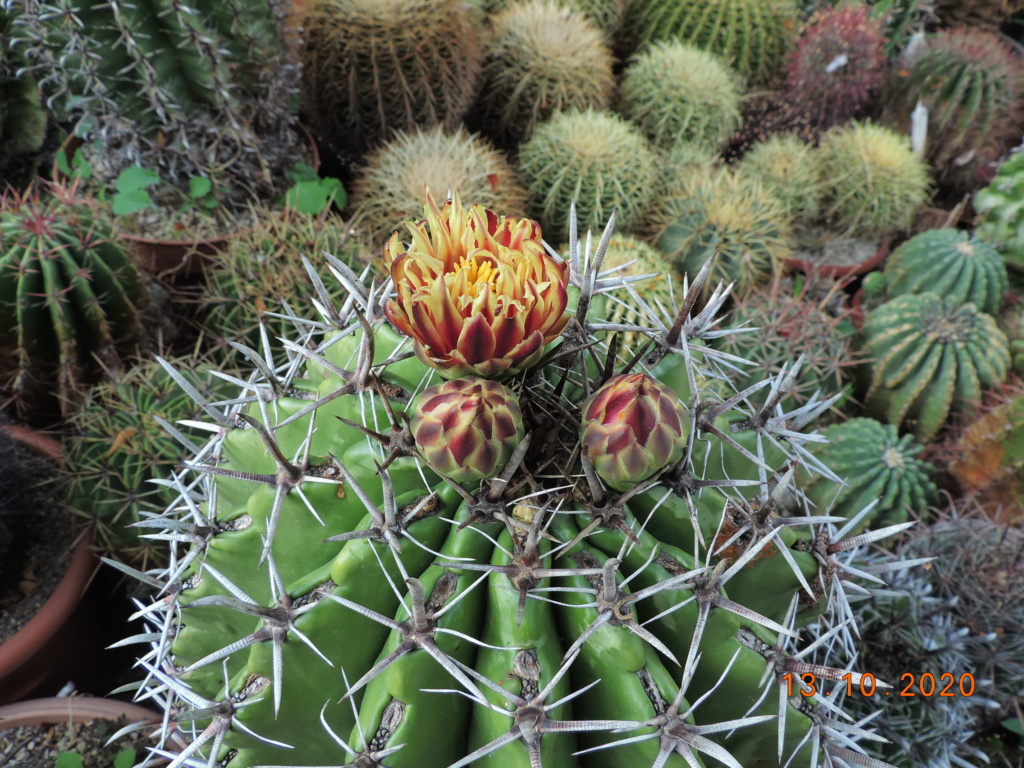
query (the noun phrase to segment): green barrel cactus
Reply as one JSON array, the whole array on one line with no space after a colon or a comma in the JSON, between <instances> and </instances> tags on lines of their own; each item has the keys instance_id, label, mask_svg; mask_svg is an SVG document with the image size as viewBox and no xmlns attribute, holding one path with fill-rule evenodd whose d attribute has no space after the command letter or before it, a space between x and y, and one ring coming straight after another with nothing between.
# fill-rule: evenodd
<instances>
[{"instance_id":1,"label":"green barrel cactus","mask_svg":"<svg viewBox=\"0 0 1024 768\"><path fill-rule=\"evenodd\" d=\"M786 56L797 34L799 11L797 3L792 0L650 0L646 2L633 2L627 15L627 26L640 43L646 43L674 39L718 54L731 64L735 70L753 85L767 85L778 78Z\"/></svg>"},{"instance_id":2,"label":"green barrel cactus","mask_svg":"<svg viewBox=\"0 0 1024 768\"><path fill-rule=\"evenodd\" d=\"M536 128L532 136L521 146L518 166L530 198L530 207L549 236L563 238L569 235L569 211L574 202L582 229L595 229L603 224L617 206L619 227L627 230L638 221L653 197L658 168L656 157L645 138L634 126L615 115L592 110L560 112Z\"/></svg>"},{"instance_id":3,"label":"green barrel cactus","mask_svg":"<svg viewBox=\"0 0 1024 768\"><path fill-rule=\"evenodd\" d=\"M717 153L739 127L741 121L740 108L742 89L737 78L722 58L701 49L674 41L654 43L630 62L623 76L619 92L619 111L628 119L639 126L654 146L667 149L681 140L704 144Z\"/></svg>"},{"instance_id":4,"label":"green barrel cactus","mask_svg":"<svg viewBox=\"0 0 1024 768\"><path fill-rule=\"evenodd\" d=\"M501 146L516 147L531 134L535 125L549 118L553 113L574 109L606 109L609 105L616 84L612 71L613 57L601 34L583 14L553 0L533 0L514 4L491 19L491 29L484 46L483 81L471 119Z\"/></svg>"},{"instance_id":5,"label":"green barrel cactus","mask_svg":"<svg viewBox=\"0 0 1024 768\"><path fill-rule=\"evenodd\" d=\"M0 352L0 382L9 382L22 414L58 407L63 410L76 401L79 387L100 374L101 366L112 370L119 366L119 351L126 351L140 333L138 310L144 296L139 268L91 203L78 197L74 189L37 185L20 195L10 191L0 198Z\"/></svg>"},{"instance_id":6,"label":"green barrel cactus","mask_svg":"<svg viewBox=\"0 0 1024 768\"><path fill-rule=\"evenodd\" d=\"M900 295L872 311L861 330L861 351L870 362L870 382L865 402L868 413L896 426L906 425L920 442L927 442L940 428L953 410L966 410L981 400L983 388L994 386L1005 380L1009 372L1010 360L1007 340L993 318L977 310L973 304L962 304L953 296L941 297L931 293Z\"/></svg>"},{"instance_id":7,"label":"green barrel cactus","mask_svg":"<svg viewBox=\"0 0 1024 768\"><path fill-rule=\"evenodd\" d=\"M918 103L928 110L927 139L924 156L941 178L956 171L984 148L1005 139L1019 139L1018 112L1024 105L1024 72L1015 54L997 33L976 29L958 28L940 31L924 40L913 53L907 66L892 78L882 120L900 133L908 133L911 126L911 114Z\"/></svg>"},{"instance_id":8,"label":"green barrel cactus","mask_svg":"<svg viewBox=\"0 0 1024 768\"><path fill-rule=\"evenodd\" d=\"M736 294L741 298L770 280L772 274L792 253L790 221L786 215L785 206L756 179L726 168L688 175L677 198L661 202L646 225L652 242L680 271L693 277L714 254L712 276L715 281L733 282Z\"/></svg>"},{"instance_id":9,"label":"green barrel cactus","mask_svg":"<svg viewBox=\"0 0 1024 768\"><path fill-rule=\"evenodd\" d=\"M1016 153L1011 155L999 165L995 176L987 186L976 193L973 202L979 217L979 221L976 232L979 237L995 245L1011 269L1024 270L1024 153Z\"/></svg>"},{"instance_id":10,"label":"green barrel cactus","mask_svg":"<svg viewBox=\"0 0 1024 768\"><path fill-rule=\"evenodd\" d=\"M600 30L608 41L613 40L622 26L626 9L629 4L629 0L555 0L562 6L582 13ZM520 0L473 0L482 3L488 8L492 15L496 15L502 11L522 1Z\"/></svg>"},{"instance_id":11,"label":"green barrel cactus","mask_svg":"<svg viewBox=\"0 0 1024 768\"><path fill-rule=\"evenodd\" d=\"M304 110L325 135L336 135L354 147L374 146L396 132L437 125L449 130L456 129L472 104L479 83L482 52L479 29L468 4L454 0L381 1L375 0L313 0L305 5L301 24L303 29L302 74Z\"/></svg>"},{"instance_id":12,"label":"green barrel cactus","mask_svg":"<svg viewBox=\"0 0 1024 768\"><path fill-rule=\"evenodd\" d=\"M318 290L320 318L283 359L264 360L222 413L210 405L211 439L176 477L185 491L164 519L173 554L162 576L168 587L140 613L154 629L131 640L144 645L144 687L167 705L163 736L176 732L187 744L173 759L178 766L388 765L394 768L664 766L814 766L849 755L867 729L840 719L836 704L792 677L807 671L798 644L851 645L849 624L836 615L849 574L838 554L858 544L839 540L830 522L780 516L776 491L792 481L791 461L808 450L800 432L828 402L774 416L781 382L775 378L712 405L703 399L695 376L717 359L688 353L716 332L714 316L725 295L697 311L702 272L665 328L650 328L656 347L630 370L610 359L603 332L591 330L604 313L598 249L580 248L573 225L567 262L548 253L535 222L462 205L458 196L441 206L428 199L425 218L392 237L384 251L394 290L367 285L342 267L332 270L351 293L338 307ZM814 666L823 686L840 685L848 669ZM794 628L824 610L833 620L831 631Z\"/></svg>"},{"instance_id":13,"label":"green barrel cactus","mask_svg":"<svg viewBox=\"0 0 1024 768\"><path fill-rule=\"evenodd\" d=\"M165 365L182 369L192 392L213 403L238 387L212 375L210 365L200 365L195 356L164 361L145 361L120 374L116 381L103 382L89 389L77 411L69 419L70 436L64 441L66 465L69 473L68 506L93 522L96 542L122 560L145 567L165 555L163 545L139 537L145 530L127 527L163 512L181 493L168 481L186 454L202 440L200 432L179 423L200 418L204 411L167 371Z\"/></svg>"},{"instance_id":14,"label":"green barrel cactus","mask_svg":"<svg viewBox=\"0 0 1024 768\"><path fill-rule=\"evenodd\" d=\"M352 204L358 215L358 228L371 242L379 242L387 238L406 221L419 215L425 186L440 196L451 190L463 190L490 207L517 214L524 213L527 207L527 193L519 181L519 175L503 154L481 137L469 134L462 126L452 133L436 127L399 133L368 156L354 183Z\"/></svg>"},{"instance_id":15,"label":"green barrel cactus","mask_svg":"<svg viewBox=\"0 0 1024 768\"><path fill-rule=\"evenodd\" d=\"M866 123L853 122L833 129L824 136L820 146L821 160L825 182L824 215L851 236L880 237L909 228L914 214L926 199L930 180L927 166L914 156L907 138L884 127Z\"/></svg>"},{"instance_id":16,"label":"green barrel cactus","mask_svg":"<svg viewBox=\"0 0 1024 768\"><path fill-rule=\"evenodd\" d=\"M810 223L817 219L821 210L824 185L821 163L817 149L793 134L775 134L749 148L736 166L739 172L750 178L758 178L770 193L783 204L787 216L794 221Z\"/></svg>"},{"instance_id":17,"label":"green barrel cactus","mask_svg":"<svg viewBox=\"0 0 1024 768\"><path fill-rule=\"evenodd\" d=\"M866 528L905 522L911 512L922 517L938 500L938 491L933 479L935 468L931 463L920 458L925 448L909 435L899 436L896 427L867 418L855 418L826 428L821 434L829 441L812 448L813 455L841 479L843 483L836 483L820 476L798 477L798 485L817 513L853 519L868 506L873 505L870 512L859 520L854 533Z\"/></svg>"},{"instance_id":18,"label":"green barrel cactus","mask_svg":"<svg viewBox=\"0 0 1024 768\"><path fill-rule=\"evenodd\" d=\"M922 232L899 246L887 259L885 273L888 295L892 297L904 294L929 292L942 296L954 296L961 303L972 302L981 312L994 315L1002 305L1009 286L1005 263L993 246L976 236L961 230L946 228Z\"/></svg>"}]
</instances>

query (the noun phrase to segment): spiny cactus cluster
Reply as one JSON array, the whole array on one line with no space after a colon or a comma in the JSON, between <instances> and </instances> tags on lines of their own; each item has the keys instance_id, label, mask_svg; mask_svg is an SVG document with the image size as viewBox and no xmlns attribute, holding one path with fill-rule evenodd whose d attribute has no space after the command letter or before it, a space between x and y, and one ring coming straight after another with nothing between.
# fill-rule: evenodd
<instances>
[{"instance_id":1,"label":"spiny cactus cluster","mask_svg":"<svg viewBox=\"0 0 1024 768\"><path fill-rule=\"evenodd\" d=\"M828 474L813 458L801 430L832 403L815 399L786 413L778 406L796 368L720 399L708 399L703 382L744 363L711 348L725 290L703 291L709 267L696 273L680 303L663 314L638 295L633 300L647 318L645 349L627 361L616 354L616 324L607 322L607 291L624 289L623 280L600 269L612 229L582 245L571 217L569 257L563 261L544 248L537 224L462 205L458 196L441 206L428 199L425 219L392 236L384 251L389 282L363 281L337 259L326 260L348 295L335 305L311 265L319 315L274 360L253 356L254 372L224 411L200 397L212 437L172 480L181 493L162 518L171 553L165 571L135 574L162 588L139 612L151 629L131 640L144 645L145 695L166 705L163 738L176 731L187 743L171 766L374 765L458 768L465 766L695 766L707 758L734 767L872 765L861 750L866 728L843 720L833 697L801 685L798 674L814 670L823 685L858 683L861 671L805 663L813 648L852 647L848 594L861 589L841 553L902 530L905 525L846 540L828 516L786 517L779 506L799 462ZM794 628L823 613L834 627L814 640Z\"/></svg>"},{"instance_id":2,"label":"spiny cactus cluster","mask_svg":"<svg viewBox=\"0 0 1024 768\"><path fill-rule=\"evenodd\" d=\"M63 411L73 403L77 384L98 376L101 365L113 369L119 366L119 354L140 335L138 308L144 299L139 269L91 202L79 197L75 189L38 184L21 194L8 190L0 199L0 353L0 385L9 386L16 398L18 409L25 415L53 406L52 397Z\"/></svg>"},{"instance_id":3,"label":"spiny cactus cluster","mask_svg":"<svg viewBox=\"0 0 1024 768\"><path fill-rule=\"evenodd\" d=\"M1024 152L1016 152L999 165L995 176L987 187L978 191L974 197L974 205L979 217L977 235L981 238L994 244L1010 267L1024 270Z\"/></svg>"},{"instance_id":4,"label":"spiny cactus cluster","mask_svg":"<svg viewBox=\"0 0 1024 768\"><path fill-rule=\"evenodd\" d=\"M767 190L784 206L787 217L796 222L810 223L816 220L820 213L825 185L820 160L816 148L791 133L772 136L751 146L736 166L739 172L747 177L759 179Z\"/></svg>"}]
</instances>

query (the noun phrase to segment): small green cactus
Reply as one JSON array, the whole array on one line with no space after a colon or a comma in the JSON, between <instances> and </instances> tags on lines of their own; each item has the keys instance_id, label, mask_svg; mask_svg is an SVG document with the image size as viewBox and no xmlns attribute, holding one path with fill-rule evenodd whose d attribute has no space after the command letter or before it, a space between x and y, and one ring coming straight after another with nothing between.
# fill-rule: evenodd
<instances>
[{"instance_id":1,"label":"small green cactus","mask_svg":"<svg viewBox=\"0 0 1024 768\"><path fill-rule=\"evenodd\" d=\"M968 161L984 147L1004 139L1019 138L1018 113L1024 105L1024 73L1016 55L998 34L976 29L959 28L939 32L927 38L913 53L892 80L882 120L900 133L909 133L912 113L918 103L928 109L927 139L924 156L940 178L952 172Z\"/></svg>"},{"instance_id":2,"label":"small green cactus","mask_svg":"<svg viewBox=\"0 0 1024 768\"><path fill-rule=\"evenodd\" d=\"M115 370L119 365L118 350L125 351L140 333L137 308L144 296L138 267L90 202L79 198L75 190L53 186L35 185L21 195L8 190L0 199L0 345L4 352L0 381L9 383L22 414L53 408L55 400L62 412L77 399L77 388L100 374L100 366Z\"/></svg>"},{"instance_id":3,"label":"small green cactus","mask_svg":"<svg viewBox=\"0 0 1024 768\"><path fill-rule=\"evenodd\" d=\"M483 82L472 117L501 146L514 147L530 136L536 124L549 118L553 113L573 109L608 108L615 85L612 69L613 57L602 36L581 13L553 0L533 0L512 5L491 19L491 30L484 47Z\"/></svg>"},{"instance_id":4,"label":"small green cactus","mask_svg":"<svg viewBox=\"0 0 1024 768\"><path fill-rule=\"evenodd\" d=\"M974 197L974 205L980 219L976 232L978 237L995 245L1010 267L1024 271L1024 151L1011 155L1000 164L994 177L988 186L978 191Z\"/></svg>"},{"instance_id":5,"label":"small green cactus","mask_svg":"<svg viewBox=\"0 0 1024 768\"><path fill-rule=\"evenodd\" d=\"M39 151L45 139L48 121L44 110L38 85L30 74L19 74L18 70L25 64L17 55L10 37L14 34L10 14L0 8L0 149L0 187L6 186L4 169L14 158Z\"/></svg>"},{"instance_id":6,"label":"small green cactus","mask_svg":"<svg viewBox=\"0 0 1024 768\"><path fill-rule=\"evenodd\" d=\"M138 537L148 531L125 527L162 513L180 494L180 489L169 484L170 476L178 469L191 444L201 440L200 433L179 423L199 418L204 411L157 360L141 362L117 377L116 381L103 382L89 389L77 411L69 418L70 435L65 442L65 456L69 475L68 506L94 523L96 542L122 560L145 568L165 558L161 547ZM167 365L184 369L187 382L209 403L227 396L234 386L212 376L208 365L202 364L193 356L168 360Z\"/></svg>"},{"instance_id":7,"label":"small green cactus","mask_svg":"<svg viewBox=\"0 0 1024 768\"><path fill-rule=\"evenodd\" d=\"M831 130L823 137L820 148L825 188L825 216L850 235L879 237L909 228L914 213L926 199L930 180L927 167L912 154L908 139L886 128L868 123L854 122Z\"/></svg>"},{"instance_id":8,"label":"small green cactus","mask_svg":"<svg viewBox=\"0 0 1024 768\"><path fill-rule=\"evenodd\" d=\"M756 288L767 283L773 273L792 252L790 225L783 205L756 179L725 168L691 176L683 185L684 192L674 199L663 202L646 226L651 234L650 240L681 272L693 278L706 261L715 256L708 290L719 281L734 283L735 294L742 299Z\"/></svg>"},{"instance_id":9,"label":"small green cactus","mask_svg":"<svg viewBox=\"0 0 1024 768\"><path fill-rule=\"evenodd\" d=\"M629 63L620 86L618 108L621 114L640 127L653 145L667 150L680 140L702 144L717 152L739 127L742 90L735 75L720 57L698 48L675 41L653 43Z\"/></svg>"},{"instance_id":10,"label":"small green cactus","mask_svg":"<svg viewBox=\"0 0 1024 768\"><path fill-rule=\"evenodd\" d=\"M639 130L616 115L587 110L560 113L537 127L533 135L520 149L519 168L530 197L530 208L539 220L546 235L554 239L567 238L570 206L575 201L580 226L584 229L600 227L617 206L619 227L627 231L638 220L653 197L658 168L656 156Z\"/></svg>"},{"instance_id":11,"label":"small green cactus","mask_svg":"<svg viewBox=\"0 0 1024 768\"><path fill-rule=\"evenodd\" d=\"M798 485L818 514L834 515L852 519L868 506L874 505L869 513L861 518L852 532L856 533L868 527L878 527L905 522L911 513L921 515L938 500L938 491L933 479L935 468L931 463L920 458L925 448L909 435L899 436L895 426L882 424L870 418L856 418L826 428L822 434L828 442L816 445L811 450L816 459L829 468L843 482L839 484L820 476L798 476Z\"/></svg>"},{"instance_id":12,"label":"small green cactus","mask_svg":"<svg viewBox=\"0 0 1024 768\"><path fill-rule=\"evenodd\" d=\"M978 311L973 304L962 304L953 296L940 297L931 293L901 295L870 312L862 329L862 353L870 362L870 381L865 404L869 413L896 426L906 425L922 443L934 436L953 410L966 410L981 400L982 388L994 386L1007 379L1010 361L1007 340L993 318Z\"/></svg>"},{"instance_id":13,"label":"small green cactus","mask_svg":"<svg viewBox=\"0 0 1024 768\"><path fill-rule=\"evenodd\" d=\"M736 166L739 172L751 178L759 178L768 192L772 194L782 203L789 218L796 222L810 223L817 219L820 213L824 186L821 163L817 149L792 134L777 134L753 145Z\"/></svg>"},{"instance_id":14,"label":"small green cactus","mask_svg":"<svg viewBox=\"0 0 1024 768\"><path fill-rule=\"evenodd\" d=\"M479 83L481 58L480 32L468 4L454 0L380 1L376 0L311 0L305 7L303 18L302 74L304 110L326 135L338 135L357 147L375 146L395 131L410 131L418 126L456 129L472 104Z\"/></svg>"},{"instance_id":15,"label":"small green cactus","mask_svg":"<svg viewBox=\"0 0 1024 768\"><path fill-rule=\"evenodd\" d=\"M1007 271L1002 258L992 246L976 236L961 230L946 228L922 232L902 244L887 258L885 273L888 296L893 297L907 293L931 292L941 296L954 296L961 303L971 302L983 313L994 315L1002 306L1008 287Z\"/></svg>"},{"instance_id":16,"label":"small green cactus","mask_svg":"<svg viewBox=\"0 0 1024 768\"><path fill-rule=\"evenodd\" d=\"M370 155L354 184L352 204L359 217L359 229L373 242L382 242L405 221L415 218L422 209L422 200L425 187L442 197L449 190L461 189L486 205L515 214L526 212L527 194L519 182L519 176L501 153L492 147L489 142L460 128L451 133L436 127L400 133Z\"/></svg>"},{"instance_id":17,"label":"small green cactus","mask_svg":"<svg viewBox=\"0 0 1024 768\"><path fill-rule=\"evenodd\" d=\"M766 85L777 79L787 54L796 36L799 8L792 0L648 0L645 2L633 2L627 16L627 26L635 37L643 44L675 38L680 41L718 54L752 85Z\"/></svg>"}]
</instances>

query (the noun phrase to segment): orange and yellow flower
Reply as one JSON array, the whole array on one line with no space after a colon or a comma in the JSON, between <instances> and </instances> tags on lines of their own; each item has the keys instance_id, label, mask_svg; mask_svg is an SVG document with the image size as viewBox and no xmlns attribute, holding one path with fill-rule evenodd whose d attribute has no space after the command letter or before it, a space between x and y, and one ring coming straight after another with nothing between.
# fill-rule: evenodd
<instances>
[{"instance_id":1,"label":"orange and yellow flower","mask_svg":"<svg viewBox=\"0 0 1024 768\"><path fill-rule=\"evenodd\" d=\"M407 250L396 231L385 248L384 260L394 282L396 296L385 304L385 314L392 324L415 342L416 355L426 364L438 369L447 379L470 375L498 379L518 374L538 362L547 344L558 336L568 321L567 304L568 265L548 255L542 243L539 225L531 220L500 216L478 204L464 209L457 195L440 207L428 193L424 221L407 225L413 237Z\"/></svg>"}]
</instances>

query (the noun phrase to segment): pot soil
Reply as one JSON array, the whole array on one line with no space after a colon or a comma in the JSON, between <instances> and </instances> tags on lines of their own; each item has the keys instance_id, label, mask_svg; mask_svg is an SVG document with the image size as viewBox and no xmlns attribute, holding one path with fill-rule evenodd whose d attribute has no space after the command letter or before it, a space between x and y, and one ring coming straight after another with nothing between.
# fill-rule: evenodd
<instances>
[{"instance_id":1,"label":"pot soil","mask_svg":"<svg viewBox=\"0 0 1024 768\"><path fill-rule=\"evenodd\" d=\"M130 766L141 760L149 742L146 728L125 736L110 746L106 746L107 739L128 724L148 720L156 724L161 715L137 705L116 700L77 696L33 700L0 707L0 765L15 765L21 768L54 768L61 753L70 752L81 757L82 768L109 768L125 764ZM116 763L115 758L124 751L130 752Z\"/></svg>"},{"instance_id":2,"label":"pot soil","mask_svg":"<svg viewBox=\"0 0 1024 768\"><path fill-rule=\"evenodd\" d=\"M0 705L30 696L56 692L71 679L82 688L97 680L102 667L99 656L103 641L100 636L101 596L95 592L85 599L91 582L100 564L94 553L91 535L75 524L74 517L62 501L61 474L55 460L61 457L60 443L17 426L3 424L0 430L15 440L14 478L23 492L19 513L9 520L17 537L8 550L0 583ZM9 473L11 466L0 468Z\"/></svg>"}]
</instances>

